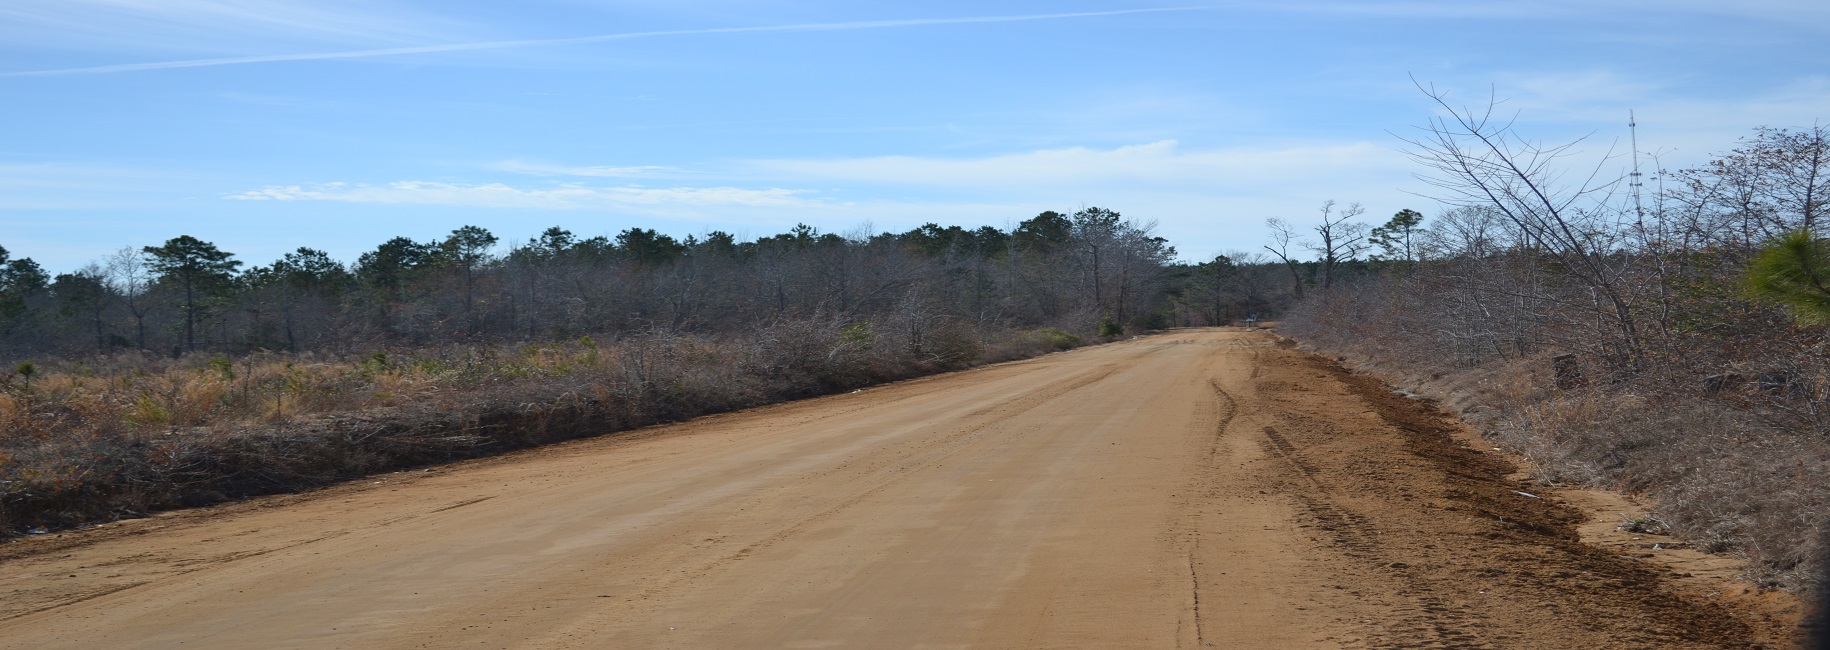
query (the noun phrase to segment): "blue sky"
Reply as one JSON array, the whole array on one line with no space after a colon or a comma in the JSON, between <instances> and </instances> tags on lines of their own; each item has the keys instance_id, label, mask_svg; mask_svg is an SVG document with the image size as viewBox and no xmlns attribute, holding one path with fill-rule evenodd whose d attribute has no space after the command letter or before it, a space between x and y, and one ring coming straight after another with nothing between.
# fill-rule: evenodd
<instances>
[{"instance_id":1,"label":"blue sky","mask_svg":"<svg viewBox=\"0 0 1830 650\"><path fill-rule=\"evenodd\" d=\"M757 237L804 222L832 232L901 231L926 222L1006 227L1041 211L1096 205L1151 221L1191 260L1262 244L1266 216L1309 220L1323 200L1359 201L1379 220L1404 207L1434 212L1397 140L1434 114L1411 76L1475 104L1497 92L1525 134L1555 142L1586 136L1591 157L1626 139L1626 111L1638 111L1641 146L1670 167L1698 164L1756 126L1807 126L1830 113L1830 2L1777 0L1228 2L1188 5L1130 1L881 3L747 0L531 0L520 3L248 0L9 0L0 9L0 246L64 272L116 250L194 234L257 264L304 244L348 260L397 234L428 240L470 223L517 242L555 224L587 236L646 226L680 236L717 229Z\"/></svg>"}]
</instances>

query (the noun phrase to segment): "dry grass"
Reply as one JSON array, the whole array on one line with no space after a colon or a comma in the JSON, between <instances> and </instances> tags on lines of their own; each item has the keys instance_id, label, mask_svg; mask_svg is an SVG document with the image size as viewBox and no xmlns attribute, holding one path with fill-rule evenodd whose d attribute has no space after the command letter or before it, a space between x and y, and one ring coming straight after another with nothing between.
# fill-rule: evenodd
<instances>
[{"instance_id":1,"label":"dry grass","mask_svg":"<svg viewBox=\"0 0 1830 650\"><path fill-rule=\"evenodd\" d=\"M830 321L782 322L742 339L715 339L656 332L601 342L590 338L539 344L382 351L362 356L258 355L235 359L196 356L175 360L130 356L44 364L29 384L16 376L0 386L0 530L12 533L81 525L171 507L198 505L247 496L302 489L400 467L463 458L842 390L879 382L1045 353L1066 346L1061 331L979 331L944 323L917 329Z\"/></svg>"},{"instance_id":2,"label":"dry grass","mask_svg":"<svg viewBox=\"0 0 1830 650\"><path fill-rule=\"evenodd\" d=\"M1345 323L1294 319L1281 331L1418 395L1437 400L1480 430L1488 439L1523 458L1536 480L1546 483L1596 486L1643 495L1654 507L1640 524L1675 534L1706 550L1733 554L1748 560L1748 579L1765 586L1803 592L1822 588L1822 527L1830 508L1830 441L1788 413L1800 405L1771 404L1768 396L1750 395L1747 387L1735 394L1703 395L1696 367L1675 364L1629 381L1603 382L1572 390L1555 389L1549 350L1525 357L1486 357L1473 362L1452 353L1454 348L1359 313Z\"/></svg>"},{"instance_id":3,"label":"dry grass","mask_svg":"<svg viewBox=\"0 0 1830 650\"><path fill-rule=\"evenodd\" d=\"M1296 321L1283 330L1314 348L1343 356L1357 367L1443 403L1481 429L1489 439L1524 458L1538 481L1612 488L1647 497L1655 508L1640 525L1665 529L1709 551L1735 554L1749 561L1748 579L1765 586L1803 592L1820 589L1822 528L1830 511L1830 442L1793 411L1810 409L1756 393L1752 386L1722 395L1704 395L1696 368L1674 364L1659 373L1567 390L1555 389L1549 351L1523 357L1482 359L1474 363L1445 354L1428 339L1406 338L1402 332L1374 327L1340 328Z\"/></svg>"}]
</instances>

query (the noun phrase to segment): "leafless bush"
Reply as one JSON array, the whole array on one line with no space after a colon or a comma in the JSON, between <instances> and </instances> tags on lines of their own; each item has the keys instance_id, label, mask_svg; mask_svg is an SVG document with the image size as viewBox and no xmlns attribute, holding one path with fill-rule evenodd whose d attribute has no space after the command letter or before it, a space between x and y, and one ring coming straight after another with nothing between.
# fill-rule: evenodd
<instances>
[{"instance_id":1,"label":"leafless bush","mask_svg":"<svg viewBox=\"0 0 1830 650\"><path fill-rule=\"evenodd\" d=\"M1540 480L1613 487L1649 496L1657 522L1709 549L1740 554L1750 560L1750 577L1770 586L1811 588L1830 498L1830 331L1794 322L1784 307L1751 298L1744 290L1748 261L1771 237L1817 224L1830 191L1830 134L1820 127L1795 132L1763 128L1705 168L1659 173L1663 190L1629 202L1633 180L1590 172L1565 183L1560 162L1571 146L1546 146L1513 134L1511 123L1492 109L1461 109L1432 89L1425 89L1441 113L1409 144L1447 208L1418 233L1417 260L1371 267L1362 281L1311 294L1284 319L1284 331L1320 349L1351 355L1361 364L1444 400L1481 425L1489 436L1527 458Z\"/></svg>"},{"instance_id":2,"label":"leafless bush","mask_svg":"<svg viewBox=\"0 0 1830 650\"><path fill-rule=\"evenodd\" d=\"M1284 321L1283 331L1319 349L1351 356L1357 364L1447 403L1480 425L1489 438L1525 458L1538 480L1618 489L1646 496L1655 506L1651 515L1676 534L1708 550L1733 553L1750 560L1749 577L1764 585L1799 590L1815 588L1822 521L1830 514L1830 438L1821 430L1823 357L1806 353L1812 346L1768 345L1746 355L1717 345L1709 353L1666 355L1663 341L1646 369L1630 377L1598 375L1591 385L1569 390L1556 389L1550 359L1559 349L1541 342L1520 352L1464 343L1469 333L1450 317L1427 323L1433 306L1386 286L1304 303ZM1605 360L1580 354L1577 360L1592 369L1605 367Z\"/></svg>"}]
</instances>

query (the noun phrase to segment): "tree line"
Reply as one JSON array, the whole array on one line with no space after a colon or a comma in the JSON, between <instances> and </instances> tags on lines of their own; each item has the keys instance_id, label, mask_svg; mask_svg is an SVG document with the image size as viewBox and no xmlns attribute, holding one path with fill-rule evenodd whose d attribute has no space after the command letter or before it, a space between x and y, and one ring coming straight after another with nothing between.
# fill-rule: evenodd
<instances>
[{"instance_id":1,"label":"tree line","mask_svg":"<svg viewBox=\"0 0 1830 650\"><path fill-rule=\"evenodd\" d=\"M775 321L801 319L887 324L910 330L915 339L957 327L1052 328L1111 336L1128 330L1223 320L1245 310L1269 308L1269 292L1227 257L1196 265L1177 264L1175 249L1149 224L1091 207L1070 213L1044 212L1007 230L927 224L903 233L835 234L804 225L744 242L723 231L678 238L647 228L629 228L611 237L581 237L559 226L506 246L489 230L467 225L431 241L395 236L348 263L304 246L264 266L251 266L212 243L184 234L153 247L127 248L74 271L51 276L29 258L13 258L0 247L0 352L8 358L140 351L159 354L329 351L343 353L381 347L567 338L657 330L708 334L745 333Z\"/></svg>"}]
</instances>

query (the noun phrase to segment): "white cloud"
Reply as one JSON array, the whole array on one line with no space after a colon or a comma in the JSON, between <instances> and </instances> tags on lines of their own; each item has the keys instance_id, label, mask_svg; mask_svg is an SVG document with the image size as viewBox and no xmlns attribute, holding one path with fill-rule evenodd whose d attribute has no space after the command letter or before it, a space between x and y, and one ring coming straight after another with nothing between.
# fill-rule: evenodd
<instances>
[{"instance_id":1,"label":"white cloud","mask_svg":"<svg viewBox=\"0 0 1830 650\"><path fill-rule=\"evenodd\" d=\"M333 201L354 203L443 205L472 207L561 210L611 207L662 206L697 206L793 207L817 203L802 196L809 191L775 188L758 190L729 187L699 187L647 188L636 186L602 188L573 185L539 189L523 189L500 183L468 184L416 181L401 181L382 185L331 183L309 186L273 186L226 195L224 199L250 201Z\"/></svg>"},{"instance_id":2,"label":"white cloud","mask_svg":"<svg viewBox=\"0 0 1830 650\"><path fill-rule=\"evenodd\" d=\"M1432 212L1435 207L1403 190L1415 186L1411 165L1397 149L1397 141L1384 145L1365 141L1298 143L1280 146L1189 149L1172 139L1106 149L1079 147L1040 150L972 158L893 156L840 159L750 161L741 165L752 174L804 185L862 186L847 193L881 198L846 205L844 209L793 215L867 220L893 230L928 222L993 224L1004 228L1043 210L1074 210L1090 204L1118 210L1128 216L1155 222L1188 259L1202 259L1226 249L1253 249L1263 240L1263 219L1276 215L1306 222L1325 199L1365 203L1370 215L1388 215L1404 207Z\"/></svg>"},{"instance_id":3,"label":"white cloud","mask_svg":"<svg viewBox=\"0 0 1830 650\"><path fill-rule=\"evenodd\" d=\"M515 173L543 176L564 176L610 178L648 178L683 173L678 168L664 166L569 166L534 163L517 160L508 160L489 165L490 169Z\"/></svg>"},{"instance_id":4,"label":"white cloud","mask_svg":"<svg viewBox=\"0 0 1830 650\"><path fill-rule=\"evenodd\" d=\"M904 156L819 160L761 160L748 164L758 171L796 177L911 186L1008 190L1051 190L1094 187L1226 189L1247 194L1267 184L1282 185L1294 180L1313 181L1316 177L1381 167L1401 161L1392 149L1365 142L1289 146L1277 148L1238 148L1186 151L1174 139L1149 143L1104 150L1081 147L1042 150L972 159L927 158Z\"/></svg>"}]
</instances>

